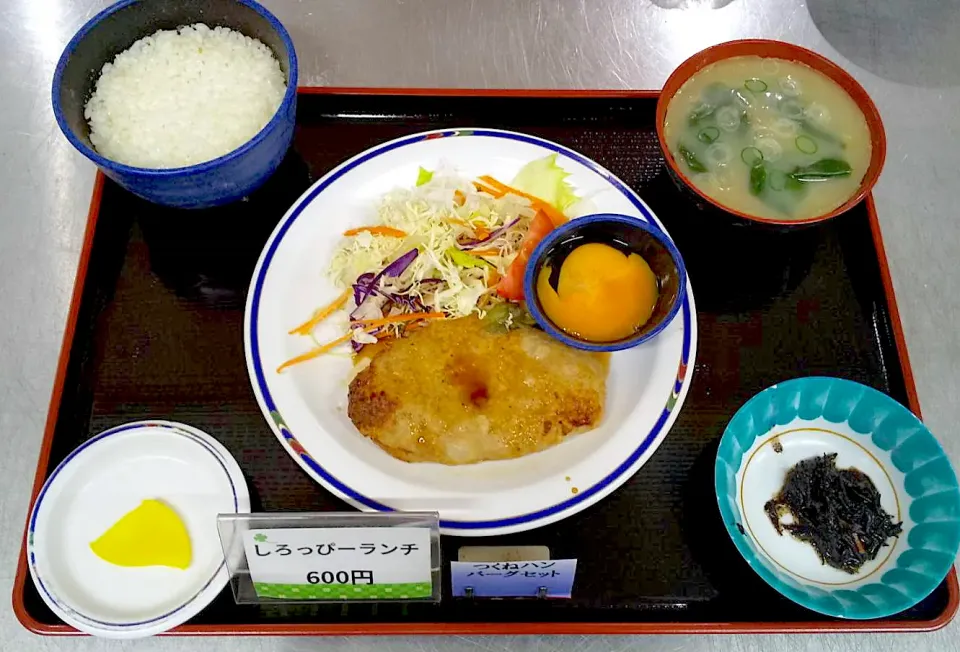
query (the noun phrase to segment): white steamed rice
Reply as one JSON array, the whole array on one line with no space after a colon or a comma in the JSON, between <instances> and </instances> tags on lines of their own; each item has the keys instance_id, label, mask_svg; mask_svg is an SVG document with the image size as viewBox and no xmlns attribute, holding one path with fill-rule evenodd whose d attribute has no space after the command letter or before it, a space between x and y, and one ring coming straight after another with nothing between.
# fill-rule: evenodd
<instances>
[{"instance_id":1,"label":"white steamed rice","mask_svg":"<svg viewBox=\"0 0 960 652\"><path fill-rule=\"evenodd\" d=\"M230 29L221 27L210 28L200 23L175 30L162 30L139 40L103 67L94 91L85 108L85 116L91 126L90 139L100 154L117 162L145 168L169 168L193 165L219 157L239 147L256 135L276 113L286 89L285 76L271 50L261 42Z\"/></svg>"}]
</instances>

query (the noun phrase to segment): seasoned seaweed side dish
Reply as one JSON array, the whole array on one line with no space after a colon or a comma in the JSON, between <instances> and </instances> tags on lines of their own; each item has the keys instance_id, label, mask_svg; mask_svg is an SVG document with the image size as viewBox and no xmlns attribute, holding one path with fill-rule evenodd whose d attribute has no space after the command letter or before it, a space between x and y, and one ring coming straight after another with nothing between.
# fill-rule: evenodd
<instances>
[{"instance_id":1,"label":"seasoned seaweed side dish","mask_svg":"<svg viewBox=\"0 0 960 652\"><path fill-rule=\"evenodd\" d=\"M764 509L780 535L785 529L798 539L810 543L818 553L822 562L851 574L857 573L864 563L875 558L888 539L900 535L903 523L898 523L880 506L880 494L868 476L855 468L840 469L836 467L836 452L803 460L789 470L783 487L777 495L765 504ZM787 514L793 515L793 523L782 523L781 519Z\"/></svg>"}]
</instances>

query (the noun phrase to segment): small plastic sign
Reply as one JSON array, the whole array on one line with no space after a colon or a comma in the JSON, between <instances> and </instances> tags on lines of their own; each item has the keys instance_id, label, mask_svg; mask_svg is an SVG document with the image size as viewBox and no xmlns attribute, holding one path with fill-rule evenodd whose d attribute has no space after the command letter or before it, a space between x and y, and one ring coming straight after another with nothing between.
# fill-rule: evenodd
<instances>
[{"instance_id":1,"label":"small plastic sign","mask_svg":"<svg viewBox=\"0 0 960 652\"><path fill-rule=\"evenodd\" d=\"M251 579L258 596L263 598L324 600L329 599L422 599L432 596L429 529L406 527L384 528L362 527L358 528L302 528L252 529L244 533L244 543Z\"/></svg>"},{"instance_id":2,"label":"small plastic sign","mask_svg":"<svg viewBox=\"0 0 960 652\"><path fill-rule=\"evenodd\" d=\"M222 515L218 520L221 540L231 573L231 583L237 603L261 602L439 601L439 572L440 562L438 518L436 514L355 514L323 513L293 515L285 514Z\"/></svg>"},{"instance_id":3,"label":"small plastic sign","mask_svg":"<svg viewBox=\"0 0 960 652\"><path fill-rule=\"evenodd\" d=\"M452 591L455 597L494 597L498 598L515 597L570 598L576 573L576 559L552 560L497 562L451 562Z\"/></svg>"}]
</instances>

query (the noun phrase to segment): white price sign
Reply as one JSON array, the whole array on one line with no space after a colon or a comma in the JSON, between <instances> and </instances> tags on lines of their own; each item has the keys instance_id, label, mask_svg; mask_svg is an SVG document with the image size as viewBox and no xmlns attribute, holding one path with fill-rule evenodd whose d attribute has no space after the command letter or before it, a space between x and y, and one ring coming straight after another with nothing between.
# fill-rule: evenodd
<instances>
[{"instance_id":1,"label":"white price sign","mask_svg":"<svg viewBox=\"0 0 960 652\"><path fill-rule=\"evenodd\" d=\"M355 528L307 528L251 529L244 532L244 548L252 582L258 597L292 600L395 600L428 598L432 596L431 529L415 527L359 527Z\"/></svg>"}]
</instances>

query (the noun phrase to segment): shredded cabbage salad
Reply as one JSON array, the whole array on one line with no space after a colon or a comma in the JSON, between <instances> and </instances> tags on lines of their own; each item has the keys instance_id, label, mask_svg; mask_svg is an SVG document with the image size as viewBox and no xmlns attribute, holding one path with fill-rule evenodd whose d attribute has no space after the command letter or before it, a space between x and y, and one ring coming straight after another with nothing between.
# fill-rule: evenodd
<instances>
[{"instance_id":1,"label":"shredded cabbage salad","mask_svg":"<svg viewBox=\"0 0 960 652\"><path fill-rule=\"evenodd\" d=\"M283 364L278 370L318 356L348 341L356 351L385 337L397 337L434 319L459 318L476 314L482 319L490 310L509 301L522 302L522 275L531 251L548 232L567 219L566 214L579 200L554 154L525 165L508 186L487 175L475 179L460 174L452 165L442 163L436 171L420 168L414 186L390 190L379 202L377 224L347 230L330 263L329 276L344 291L335 302L314 312L310 320L291 330L291 334L310 335L321 321L341 308L350 311L350 332L334 342L316 348ZM511 316L515 311L494 310Z\"/></svg>"}]
</instances>

